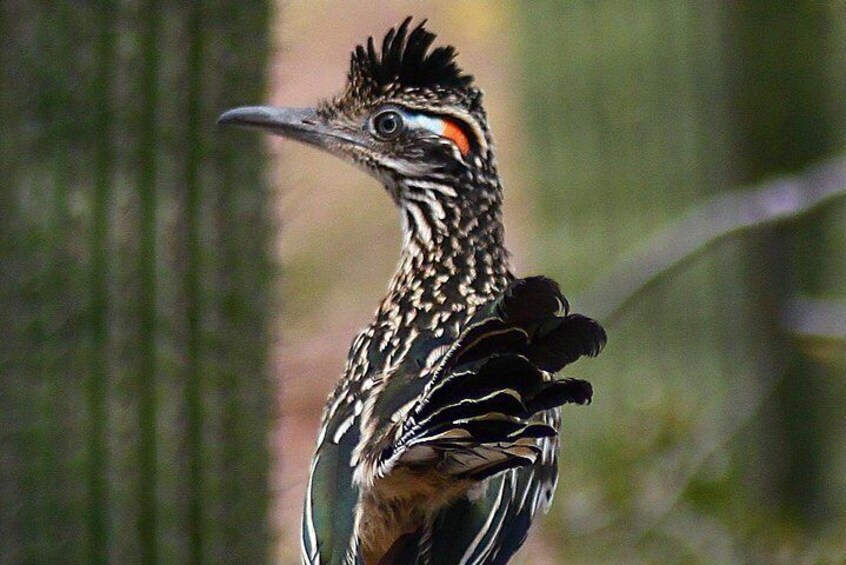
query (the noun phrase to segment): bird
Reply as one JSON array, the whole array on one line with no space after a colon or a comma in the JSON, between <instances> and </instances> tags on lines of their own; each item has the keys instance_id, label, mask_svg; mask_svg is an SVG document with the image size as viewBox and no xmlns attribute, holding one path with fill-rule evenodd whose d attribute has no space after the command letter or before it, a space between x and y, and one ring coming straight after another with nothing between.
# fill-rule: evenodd
<instances>
[{"instance_id":1,"label":"bird","mask_svg":"<svg viewBox=\"0 0 846 565\"><path fill-rule=\"evenodd\" d=\"M352 341L342 376L326 401L308 478L302 518L301 557L304 565L505 564L519 550L539 510L548 511L557 484L560 408L565 404L589 404L594 390L587 381L556 374L581 357L598 355L608 340L599 322L571 310L557 283L545 276L516 277L504 242L502 188L482 94L473 77L459 67L454 46L437 45L425 19L414 26L410 16L388 31L378 48L372 36L352 51L346 85L342 93L307 109L244 105L221 114L218 123L254 128L317 147L355 165L380 181L399 211L403 234L399 262L373 320Z\"/></svg>"}]
</instances>

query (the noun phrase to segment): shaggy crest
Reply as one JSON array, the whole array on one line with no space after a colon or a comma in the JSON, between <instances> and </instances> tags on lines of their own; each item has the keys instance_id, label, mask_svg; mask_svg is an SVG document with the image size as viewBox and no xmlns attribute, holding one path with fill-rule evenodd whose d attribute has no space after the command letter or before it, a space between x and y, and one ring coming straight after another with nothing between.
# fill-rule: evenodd
<instances>
[{"instance_id":1,"label":"shaggy crest","mask_svg":"<svg viewBox=\"0 0 846 565\"><path fill-rule=\"evenodd\" d=\"M427 20L424 20L408 34L408 30L412 17L407 17L398 28L391 28L383 39L381 53L377 52L373 38L368 37L367 46L360 45L352 52L349 76L350 84L361 89L378 91L398 87L411 87L430 88L434 87L464 89L470 87L473 81L472 75L465 74L457 65L455 61L456 52L453 46L442 46L428 52L437 35L424 29Z\"/></svg>"}]
</instances>

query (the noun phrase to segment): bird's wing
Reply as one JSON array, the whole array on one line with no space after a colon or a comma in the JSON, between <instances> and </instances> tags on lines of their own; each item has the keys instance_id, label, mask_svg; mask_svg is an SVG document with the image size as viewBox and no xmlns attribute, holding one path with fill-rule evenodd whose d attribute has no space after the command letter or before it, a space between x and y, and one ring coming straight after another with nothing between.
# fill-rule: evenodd
<instances>
[{"instance_id":1,"label":"bird's wing","mask_svg":"<svg viewBox=\"0 0 846 565\"><path fill-rule=\"evenodd\" d=\"M557 457L553 451L552 458L542 463L510 470L489 479L483 493L474 497L463 497L441 511L433 523L414 533L402 536L378 565L505 565L523 544L535 515L539 509L547 511L551 502L557 479Z\"/></svg>"},{"instance_id":2,"label":"bird's wing","mask_svg":"<svg viewBox=\"0 0 846 565\"><path fill-rule=\"evenodd\" d=\"M538 509L547 510L554 490L557 476L556 462L554 458L549 464L537 464L508 471L491 479L483 496L473 499L464 497L440 512L430 531L423 534L418 545L417 565L501 565L507 563L524 542L531 524Z\"/></svg>"},{"instance_id":3,"label":"bird's wing","mask_svg":"<svg viewBox=\"0 0 846 565\"><path fill-rule=\"evenodd\" d=\"M350 349L345 375L330 397L324 412L315 453L312 459L302 516L301 545L302 561L304 565L357 565L361 562L355 530L356 513L360 490L354 478L354 453L361 441L361 404L359 396L361 377L367 372L370 365L368 354L370 328L366 328L353 342Z\"/></svg>"},{"instance_id":4,"label":"bird's wing","mask_svg":"<svg viewBox=\"0 0 846 565\"><path fill-rule=\"evenodd\" d=\"M355 529L355 510L359 494L358 489L353 480L353 470L350 464L351 455L359 440L358 430L354 427L336 441L321 441L313 458L306 493L305 505L302 517L301 548L303 565L351 565L360 563L352 535Z\"/></svg>"},{"instance_id":5,"label":"bird's wing","mask_svg":"<svg viewBox=\"0 0 846 565\"><path fill-rule=\"evenodd\" d=\"M557 407L567 402L584 403L591 399L591 388L587 381L551 378L555 372L584 355L596 355L605 343L605 331L594 320L571 313L555 282L540 276L514 281L501 296L475 315L456 339L421 340L404 365L385 386L372 413L373 430L393 430L394 440L382 445L370 467L377 476L389 473L395 466L437 464L439 470L460 479L490 480L486 491L473 498L462 499L443 511L430 529L405 537L392 549L388 563L485 564L503 563L522 544L536 509L547 506L556 482ZM362 436L345 408L330 416L313 462L303 521L303 561L308 564L336 565L361 563L354 538L356 505L360 494L351 462ZM421 359L438 359L430 369L430 379L419 378L420 370L428 370Z\"/></svg>"},{"instance_id":6,"label":"bird's wing","mask_svg":"<svg viewBox=\"0 0 846 565\"><path fill-rule=\"evenodd\" d=\"M483 480L505 470L534 465L543 451L544 439L554 437L558 431L539 416L542 412L566 403L584 403L590 400L592 392L589 382L569 378L555 379L551 375L583 355L597 355L606 341L605 332L599 324L589 318L568 312L568 306L556 283L541 276L514 281L500 297L473 318L445 355L396 430L396 440L379 452L378 474L387 474L397 465L437 464L439 471L460 479Z\"/></svg>"},{"instance_id":7,"label":"bird's wing","mask_svg":"<svg viewBox=\"0 0 846 565\"><path fill-rule=\"evenodd\" d=\"M559 416L561 403L585 403L592 397L589 383L573 379L554 379L552 375L581 356L598 354L607 338L599 323L578 314L569 314L567 303L554 282L541 276L515 281L499 298L473 318L441 361L433 376L406 417L397 442L384 451L382 472L388 473L394 465L417 464L429 458L438 462L439 469L461 478L486 479L485 489L462 498L440 512L433 524L399 546L395 563L413 563L417 565L504 565L523 543L537 510L548 510L556 486Z\"/></svg>"}]
</instances>

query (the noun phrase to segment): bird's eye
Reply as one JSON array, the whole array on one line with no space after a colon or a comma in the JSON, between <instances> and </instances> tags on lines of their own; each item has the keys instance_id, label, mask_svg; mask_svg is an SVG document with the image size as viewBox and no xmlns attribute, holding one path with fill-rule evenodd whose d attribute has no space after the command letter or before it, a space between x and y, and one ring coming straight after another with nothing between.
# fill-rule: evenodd
<instances>
[{"instance_id":1,"label":"bird's eye","mask_svg":"<svg viewBox=\"0 0 846 565\"><path fill-rule=\"evenodd\" d=\"M376 134L384 139L393 139L401 133L404 125L402 115L398 112L394 110L387 110L376 115L373 119L373 126Z\"/></svg>"}]
</instances>

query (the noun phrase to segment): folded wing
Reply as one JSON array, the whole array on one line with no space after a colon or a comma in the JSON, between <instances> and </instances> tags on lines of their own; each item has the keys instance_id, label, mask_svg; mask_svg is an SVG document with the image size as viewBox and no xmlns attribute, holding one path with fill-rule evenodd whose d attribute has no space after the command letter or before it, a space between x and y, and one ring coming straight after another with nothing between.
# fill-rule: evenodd
<instances>
[{"instance_id":1,"label":"folded wing","mask_svg":"<svg viewBox=\"0 0 846 565\"><path fill-rule=\"evenodd\" d=\"M382 451L379 467L386 474L396 465L437 465L440 472L460 478L481 480L508 469L532 465L542 450L540 439L556 435L556 430L536 416L543 411L568 403L584 404L591 401L592 389L587 381L569 378L554 379L553 374L580 357L598 355L606 340L605 332L597 322L579 314L570 314L568 305L555 282L542 276L516 280L496 301L478 313L440 361L432 377L398 429L396 440Z\"/></svg>"}]
</instances>

